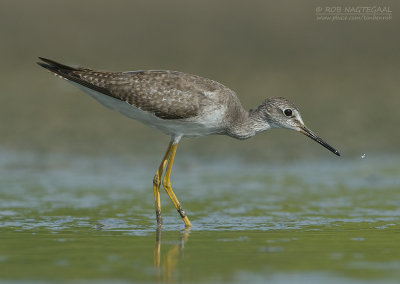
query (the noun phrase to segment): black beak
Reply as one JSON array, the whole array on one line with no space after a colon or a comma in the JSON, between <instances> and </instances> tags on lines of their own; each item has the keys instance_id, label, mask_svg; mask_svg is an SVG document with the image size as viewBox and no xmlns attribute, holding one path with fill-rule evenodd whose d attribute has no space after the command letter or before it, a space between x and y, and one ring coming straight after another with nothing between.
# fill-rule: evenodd
<instances>
[{"instance_id":1,"label":"black beak","mask_svg":"<svg viewBox=\"0 0 400 284\"><path fill-rule=\"evenodd\" d=\"M335 149L315 134L309 129L304 125L301 125L300 128L300 132L304 134L312 139L326 148L336 155L340 157L340 153Z\"/></svg>"}]
</instances>

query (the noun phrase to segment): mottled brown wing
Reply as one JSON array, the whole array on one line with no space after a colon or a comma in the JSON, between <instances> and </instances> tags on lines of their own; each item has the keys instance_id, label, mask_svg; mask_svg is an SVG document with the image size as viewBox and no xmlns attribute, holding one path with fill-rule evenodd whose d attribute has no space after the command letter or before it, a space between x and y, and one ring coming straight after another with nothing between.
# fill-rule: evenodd
<instances>
[{"instance_id":1,"label":"mottled brown wing","mask_svg":"<svg viewBox=\"0 0 400 284\"><path fill-rule=\"evenodd\" d=\"M155 114L157 117L165 119L181 119L193 117L199 113L202 102L204 98L203 91L205 86L199 85L194 77L183 73L168 71L143 71L115 73L108 73L84 70L73 72L79 75L83 80L97 86L104 88L112 96L128 103L138 108Z\"/></svg>"},{"instance_id":2,"label":"mottled brown wing","mask_svg":"<svg viewBox=\"0 0 400 284\"><path fill-rule=\"evenodd\" d=\"M144 71L122 72L108 72L96 71L84 68L73 68L47 59L41 58L45 63L38 63L43 67L64 78L96 91L126 102L142 110L154 113L157 117L165 119L181 119L190 118L198 115L201 110L202 103L206 98L205 93L214 91L223 87L222 85L214 81L194 75L173 71Z\"/></svg>"}]
</instances>

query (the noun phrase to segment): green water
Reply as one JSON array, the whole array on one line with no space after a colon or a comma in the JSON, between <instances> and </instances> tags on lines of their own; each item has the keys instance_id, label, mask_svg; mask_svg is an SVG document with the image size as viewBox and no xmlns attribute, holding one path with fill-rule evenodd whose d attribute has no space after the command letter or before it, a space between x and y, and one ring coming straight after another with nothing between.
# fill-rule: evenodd
<instances>
[{"instance_id":1,"label":"green water","mask_svg":"<svg viewBox=\"0 0 400 284\"><path fill-rule=\"evenodd\" d=\"M148 283L152 282L193 283L396 283L400 276L400 159L396 157L358 157L351 159L329 159L320 161L273 165L240 161L232 158L221 161L204 161L197 158L178 158L173 177L173 185L193 224L193 228L186 231L177 213L164 193L162 197L164 225L161 231L156 230L151 180L156 165L143 164L138 161L124 161L105 157L99 158L46 155L27 153L19 154L2 151L0 157L0 283Z\"/></svg>"}]
</instances>

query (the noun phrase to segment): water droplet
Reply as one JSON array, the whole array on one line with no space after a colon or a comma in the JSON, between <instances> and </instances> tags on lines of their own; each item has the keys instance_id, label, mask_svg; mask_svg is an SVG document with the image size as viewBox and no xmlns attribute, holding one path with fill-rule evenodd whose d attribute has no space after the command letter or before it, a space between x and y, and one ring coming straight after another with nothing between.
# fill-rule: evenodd
<instances>
[{"instance_id":1,"label":"water droplet","mask_svg":"<svg viewBox=\"0 0 400 284\"><path fill-rule=\"evenodd\" d=\"M365 153L361 155L362 160L363 159L367 156L366 155Z\"/></svg>"}]
</instances>

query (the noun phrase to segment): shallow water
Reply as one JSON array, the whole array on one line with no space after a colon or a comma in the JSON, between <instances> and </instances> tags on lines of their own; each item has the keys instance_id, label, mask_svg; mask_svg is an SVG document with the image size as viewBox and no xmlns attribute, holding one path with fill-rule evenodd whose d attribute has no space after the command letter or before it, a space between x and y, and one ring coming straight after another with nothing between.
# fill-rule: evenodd
<instances>
[{"instance_id":1,"label":"shallow water","mask_svg":"<svg viewBox=\"0 0 400 284\"><path fill-rule=\"evenodd\" d=\"M168 282L261 283L395 283L400 276L400 157L367 157L350 160L333 158L321 161L274 165L245 162L235 159L205 161L193 158L177 158L172 183L194 226L187 231L166 195L162 193L163 216L164 224L161 232L156 229L151 181L157 164L152 165L106 157L77 157L0 151L0 283L51 283L55 282L94 283Z\"/></svg>"}]
</instances>

